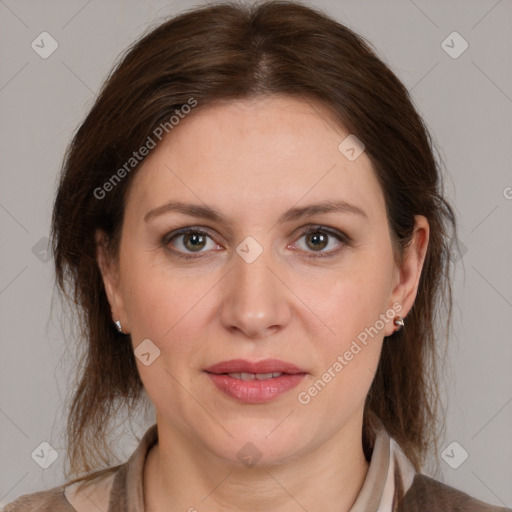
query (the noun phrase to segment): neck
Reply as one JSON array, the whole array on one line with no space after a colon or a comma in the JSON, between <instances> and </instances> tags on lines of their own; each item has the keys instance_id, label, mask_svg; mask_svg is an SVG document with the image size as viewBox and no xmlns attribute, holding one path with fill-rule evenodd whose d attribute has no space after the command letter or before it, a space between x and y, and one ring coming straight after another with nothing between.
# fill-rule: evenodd
<instances>
[{"instance_id":1,"label":"neck","mask_svg":"<svg viewBox=\"0 0 512 512\"><path fill-rule=\"evenodd\" d=\"M341 512L349 512L363 484L369 466L362 449L361 428L348 425L316 449L281 464L247 467L233 464L221 459L175 431L158 424L159 440L149 452L144 469L144 499L146 512L179 512L207 509L211 512L231 510L256 512L272 510L277 512L329 510Z\"/></svg>"}]
</instances>

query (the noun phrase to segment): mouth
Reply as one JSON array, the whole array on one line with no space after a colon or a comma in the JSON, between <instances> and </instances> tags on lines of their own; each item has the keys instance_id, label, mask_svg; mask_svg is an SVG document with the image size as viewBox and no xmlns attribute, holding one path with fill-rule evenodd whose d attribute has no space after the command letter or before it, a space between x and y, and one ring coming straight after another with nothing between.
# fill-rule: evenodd
<instances>
[{"instance_id":1,"label":"mouth","mask_svg":"<svg viewBox=\"0 0 512 512\"><path fill-rule=\"evenodd\" d=\"M204 370L217 389L221 391L226 395L240 402L255 404L268 402L297 386L306 376L307 372L293 364L273 359L268 359L260 362L252 362L244 360L232 360L219 363Z\"/></svg>"}]
</instances>

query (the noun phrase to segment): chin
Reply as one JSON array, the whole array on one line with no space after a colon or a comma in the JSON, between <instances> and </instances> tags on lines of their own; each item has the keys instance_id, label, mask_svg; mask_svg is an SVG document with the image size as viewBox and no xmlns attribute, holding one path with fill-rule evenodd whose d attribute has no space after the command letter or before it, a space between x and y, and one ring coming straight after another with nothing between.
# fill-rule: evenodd
<instances>
[{"instance_id":1,"label":"chin","mask_svg":"<svg viewBox=\"0 0 512 512\"><path fill-rule=\"evenodd\" d=\"M281 418L276 421L270 421L266 420L256 427L253 421L248 429L245 422L237 428L232 427L227 429L233 437L222 434L223 444L215 443L211 448L213 452L226 461L232 464L241 465L252 467L256 464L260 467L278 465L297 456L297 452L303 448L304 436L298 438L289 430L278 424L283 420Z\"/></svg>"}]
</instances>

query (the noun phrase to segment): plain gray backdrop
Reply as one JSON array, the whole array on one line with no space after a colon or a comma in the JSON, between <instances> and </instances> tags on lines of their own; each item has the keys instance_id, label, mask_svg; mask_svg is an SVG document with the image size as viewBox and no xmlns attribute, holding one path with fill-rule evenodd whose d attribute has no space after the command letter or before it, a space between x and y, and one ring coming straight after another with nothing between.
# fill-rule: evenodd
<instances>
[{"instance_id":1,"label":"plain gray backdrop","mask_svg":"<svg viewBox=\"0 0 512 512\"><path fill-rule=\"evenodd\" d=\"M512 342L512 34L512 4L511 0L433 1L422 0L356 1L317 0L310 2L368 39L381 57L407 86L419 111L434 136L444 162L447 194L457 211L463 257L457 261L449 370L442 383L448 410L446 436L440 440L440 471L433 476L482 500L502 506L512 506ZM61 306L54 295L52 263L45 250L57 177L67 143L87 112L117 56L150 25L154 26L161 18L206 2L143 0L90 0L30 1L0 0L0 139L1 173L0 198L1 259L0 274L1 374L0 415L0 506L23 494L63 484L65 402L74 381L73 354L65 354L69 342L61 321ZM125 428L115 444L122 463L133 452L139 437L154 420L152 414ZM57 451L58 459L45 470L32 457L45 441Z\"/></svg>"}]
</instances>

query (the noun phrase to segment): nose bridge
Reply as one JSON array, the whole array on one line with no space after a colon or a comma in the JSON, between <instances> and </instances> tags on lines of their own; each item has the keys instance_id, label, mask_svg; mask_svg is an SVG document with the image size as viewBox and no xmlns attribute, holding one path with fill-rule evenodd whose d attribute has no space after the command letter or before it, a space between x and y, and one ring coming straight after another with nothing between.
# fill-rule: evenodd
<instances>
[{"instance_id":1,"label":"nose bridge","mask_svg":"<svg viewBox=\"0 0 512 512\"><path fill-rule=\"evenodd\" d=\"M276 265L270 249L265 249L253 239L249 237L237 246L237 253L234 257L233 266L228 276L229 283L226 287L226 294L223 299L221 318L224 325L227 329L237 329L252 337L268 336L270 332L283 327L289 318L289 308L283 286L274 274Z\"/></svg>"}]
</instances>

